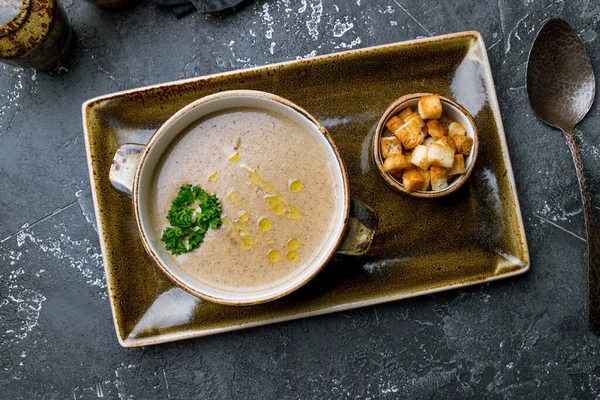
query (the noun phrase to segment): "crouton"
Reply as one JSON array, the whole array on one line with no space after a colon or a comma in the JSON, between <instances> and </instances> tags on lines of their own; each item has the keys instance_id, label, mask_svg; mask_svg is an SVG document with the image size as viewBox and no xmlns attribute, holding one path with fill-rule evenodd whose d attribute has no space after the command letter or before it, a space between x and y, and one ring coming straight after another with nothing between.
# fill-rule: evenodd
<instances>
[{"instance_id":1,"label":"crouton","mask_svg":"<svg viewBox=\"0 0 600 400\"><path fill-rule=\"evenodd\" d=\"M418 145L422 143L425 137L421 130L421 126L416 118L414 118L404 124L394 132L395 134L401 142L404 148L408 150L415 148Z\"/></svg>"},{"instance_id":2,"label":"crouton","mask_svg":"<svg viewBox=\"0 0 600 400\"><path fill-rule=\"evenodd\" d=\"M424 176L425 180L425 181L420 189L421 190L425 191L429 190L430 187L431 175L429 170L425 170L421 169L418 171Z\"/></svg>"},{"instance_id":3,"label":"crouton","mask_svg":"<svg viewBox=\"0 0 600 400\"><path fill-rule=\"evenodd\" d=\"M466 171L464 159L464 156L461 154L455 154L454 157L454 163L448 174L450 176L461 174L465 173Z\"/></svg>"},{"instance_id":4,"label":"crouton","mask_svg":"<svg viewBox=\"0 0 600 400\"><path fill-rule=\"evenodd\" d=\"M437 191L442 190L448 186L448 170L437 166L432 166L430 169L430 177L432 190Z\"/></svg>"},{"instance_id":5,"label":"crouton","mask_svg":"<svg viewBox=\"0 0 600 400\"><path fill-rule=\"evenodd\" d=\"M442 144L437 143L433 143L429 148L428 156L429 164L435 166L446 168L452 168L454 161L454 150L451 148Z\"/></svg>"},{"instance_id":6,"label":"crouton","mask_svg":"<svg viewBox=\"0 0 600 400\"><path fill-rule=\"evenodd\" d=\"M402 176L402 180L404 188L408 193L421 189L425 182L425 178L419 170L415 169L408 169L404 171Z\"/></svg>"},{"instance_id":7,"label":"crouton","mask_svg":"<svg viewBox=\"0 0 600 400\"><path fill-rule=\"evenodd\" d=\"M410 162L416 166L422 169L427 170L429 166L428 153L429 148L423 145L417 145L414 150Z\"/></svg>"},{"instance_id":8,"label":"crouton","mask_svg":"<svg viewBox=\"0 0 600 400\"><path fill-rule=\"evenodd\" d=\"M385 137L381 138L381 149L382 155L384 159L388 158L392 154L402 153L402 150L400 142L398 138L394 136L389 137Z\"/></svg>"},{"instance_id":9,"label":"crouton","mask_svg":"<svg viewBox=\"0 0 600 400\"><path fill-rule=\"evenodd\" d=\"M408 107L404 109L398 114L398 117L405 121L406 118L413 112L411 108L409 107Z\"/></svg>"},{"instance_id":10,"label":"crouton","mask_svg":"<svg viewBox=\"0 0 600 400\"><path fill-rule=\"evenodd\" d=\"M447 130L446 128L440 121L436 120L429 120L426 124L428 131L429 135L436 140L438 140L447 135Z\"/></svg>"},{"instance_id":11,"label":"crouton","mask_svg":"<svg viewBox=\"0 0 600 400\"><path fill-rule=\"evenodd\" d=\"M473 145L474 141L471 137L459 135L458 134L453 137L454 141L456 144L457 152L465 155L469 155L471 152Z\"/></svg>"},{"instance_id":12,"label":"crouton","mask_svg":"<svg viewBox=\"0 0 600 400\"><path fill-rule=\"evenodd\" d=\"M426 125L425 124L425 123L419 114L420 113L414 112L409 115L408 115L404 121L406 123L407 123L413 120L417 121L419 125L419 128L421 128Z\"/></svg>"},{"instance_id":13,"label":"crouton","mask_svg":"<svg viewBox=\"0 0 600 400\"><path fill-rule=\"evenodd\" d=\"M448 133L450 136L459 135L466 135L466 129L462 125L457 122L451 122L448 126Z\"/></svg>"},{"instance_id":14,"label":"crouton","mask_svg":"<svg viewBox=\"0 0 600 400\"><path fill-rule=\"evenodd\" d=\"M405 169L405 168L409 167L409 163L403 155L399 153L395 153L390 155L389 157L385 159L383 166L383 171L390 173L398 173Z\"/></svg>"},{"instance_id":15,"label":"crouton","mask_svg":"<svg viewBox=\"0 0 600 400\"><path fill-rule=\"evenodd\" d=\"M444 145L451 148L452 149L456 152L456 145L452 137L448 136L445 136L440 139L436 141L436 143Z\"/></svg>"},{"instance_id":16,"label":"crouton","mask_svg":"<svg viewBox=\"0 0 600 400\"><path fill-rule=\"evenodd\" d=\"M434 95L425 96L421 97L418 103L418 112L422 119L438 119L442 117L442 106L439 94L432 94Z\"/></svg>"},{"instance_id":17,"label":"crouton","mask_svg":"<svg viewBox=\"0 0 600 400\"><path fill-rule=\"evenodd\" d=\"M385 125L391 132L395 133L398 129L398 128L404 124L404 121L397 116L393 116L387 121Z\"/></svg>"},{"instance_id":18,"label":"crouton","mask_svg":"<svg viewBox=\"0 0 600 400\"><path fill-rule=\"evenodd\" d=\"M423 145L428 147L429 146L433 143L434 143L434 139L432 137L429 137L425 138L422 144Z\"/></svg>"}]
</instances>

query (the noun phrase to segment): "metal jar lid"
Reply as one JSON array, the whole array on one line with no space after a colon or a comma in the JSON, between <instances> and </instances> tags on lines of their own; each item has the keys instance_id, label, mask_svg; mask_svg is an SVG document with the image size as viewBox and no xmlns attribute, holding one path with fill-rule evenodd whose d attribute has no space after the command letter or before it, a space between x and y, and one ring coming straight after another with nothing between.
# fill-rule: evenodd
<instances>
[{"instance_id":1,"label":"metal jar lid","mask_svg":"<svg viewBox=\"0 0 600 400\"><path fill-rule=\"evenodd\" d=\"M30 0L0 0L0 38L10 33L19 29L26 18L29 11Z\"/></svg>"}]
</instances>

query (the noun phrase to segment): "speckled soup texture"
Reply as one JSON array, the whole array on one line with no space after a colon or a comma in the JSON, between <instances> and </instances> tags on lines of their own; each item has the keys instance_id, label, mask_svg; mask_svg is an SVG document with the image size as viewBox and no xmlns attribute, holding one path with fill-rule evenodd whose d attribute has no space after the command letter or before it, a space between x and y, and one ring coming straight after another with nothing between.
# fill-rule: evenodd
<instances>
[{"instance_id":1,"label":"speckled soup texture","mask_svg":"<svg viewBox=\"0 0 600 400\"><path fill-rule=\"evenodd\" d=\"M104 254L119 336L126 345L139 345L209 333L218 330L323 312L346 304L389 301L395 297L456 284L471 283L525 268L528 261L525 242L518 225L518 216L496 124L490 104L491 91L484 79L482 44L473 33L444 39L354 52L322 59L310 60L134 91L93 102L84 110L89 133L90 157L105 250ZM280 300L259 306L243 307L221 306L190 297L172 284L146 254L136 233L131 201L112 190L107 178L114 151L123 143L144 140L177 110L194 100L208 94L229 89L251 89L267 91L290 99L311 113L329 129L349 170L351 196L374 207L381 222L367 257L355 258L338 256L314 279L298 291ZM452 195L434 200L415 199L400 195L387 186L372 164L370 145L377 122L388 105L399 96L415 92L435 92L455 99L471 112L480 131L480 158L468 183Z\"/></svg>"},{"instance_id":2,"label":"speckled soup texture","mask_svg":"<svg viewBox=\"0 0 600 400\"><path fill-rule=\"evenodd\" d=\"M163 231L168 225L167 215L175 195L181 186L190 182L198 184L210 193L218 196L222 209L222 228L208 231L202 245L195 251L177 256L167 255L168 262L172 262L196 280L234 293L246 293L280 285L291 279L314 263L329 235L335 220L335 184L328 158L319 143L297 124L279 114L249 107L239 107L208 115L185 129L169 147L154 172L151 188L150 205L152 225L148 240L160 253L164 245L160 240ZM274 192L296 211L292 212L281 203L268 203L264 194ZM296 193L289 188L290 181L302 182L304 189ZM270 192L257 185L256 176L271 187ZM256 174L254 185L249 179L250 172ZM292 239L296 243L291 250L287 243Z\"/></svg>"}]
</instances>

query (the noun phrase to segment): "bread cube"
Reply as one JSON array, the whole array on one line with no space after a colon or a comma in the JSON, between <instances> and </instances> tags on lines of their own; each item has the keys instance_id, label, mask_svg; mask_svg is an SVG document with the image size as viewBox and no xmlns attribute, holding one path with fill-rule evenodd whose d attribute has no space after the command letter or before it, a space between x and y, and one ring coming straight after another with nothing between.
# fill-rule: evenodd
<instances>
[{"instance_id":1,"label":"bread cube","mask_svg":"<svg viewBox=\"0 0 600 400\"><path fill-rule=\"evenodd\" d=\"M402 125L395 133L395 134L401 142L404 148L408 150L415 148L418 145L422 143L425 137L421 130L421 126L419 123L419 121L414 118Z\"/></svg>"},{"instance_id":2,"label":"bread cube","mask_svg":"<svg viewBox=\"0 0 600 400\"><path fill-rule=\"evenodd\" d=\"M466 172L464 157L462 154L455 154L454 157L454 163L448 174L450 176L462 174Z\"/></svg>"},{"instance_id":3,"label":"bread cube","mask_svg":"<svg viewBox=\"0 0 600 400\"><path fill-rule=\"evenodd\" d=\"M411 163L412 157L413 152L408 152L408 151L404 153L406 159L409 164Z\"/></svg>"},{"instance_id":4,"label":"bread cube","mask_svg":"<svg viewBox=\"0 0 600 400\"><path fill-rule=\"evenodd\" d=\"M400 153L401 155L402 151L401 144L398 138L394 136L386 137L381 138L381 149L382 155L384 159L388 158L390 155Z\"/></svg>"},{"instance_id":5,"label":"bread cube","mask_svg":"<svg viewBox=\"0 0 600 400\"><path fill-rule=\"evenodd\" d=\"M412 109L409 107L408 107L404 109L398 114L398 117L405 121L408 116L413 113Z\"/></svg>"},{"instance_id":6,"label":"bread cube","mask_svg":"<svg viewBox=\"0 0 600 400\"><path fill-rule=\"evenodd\" d=\"M466 135L466 128L457 122L451 122L448 126L448 133L450 136L459 135Z\"/></svg>"},{"instance_id":7,"label":"bread cube","mask_svg":"<svg viewBox=\"0 0 600 400\"><path fill-rule=\"evenodd\" d=\"M437 166L432 166L430 169L430 174L431 184L432 190L437 191L445 189L448 185L448 170Z\"/></svg>"},{"instance_id":8,"label":"bread cube","mask_svg":"<svg viewBox=\"0 0 600 400\"><path fill-rule=\"evenodd\" d=\"M407 123L414 120L418 122L419 126L419 128L421 128L425 126L425 123L419 114L420 113L414 112L409 115L408 115L404 121Z\"/></svg>"},{"instance_id":9,"label":"bread cube","mask_svg":"<svg viewBox=\"0 0 600 400\"><path fill-rule=\"evenodd\" d=\"M429 120L426 124L428 131L429 135L436 140L438 140L447 135L447 130L445 126L438 120Z\"/></svg>"},{"instance_id":10,"label":"bread cube","mask_svg":"<svg viewBox=\"0 0 600 400\"><path fill-rule=\"evenodd\" d=\"M442 144L436 143L432 144L429 148L428 156L429 164L433 166L436 166L450 169L453 165L454 161L454 150L451 148Z\"/></svg>"},{"instance_id":11,"label":"bread cube","mask_svg":"<svg viewBox=\"0 0 600 400\"><path fill-rule=\"evenodd\" d=\"M442 106L439 94L432 94L434 95L425 96L421 97L418 103L418 112L422 119L440 119L442 116Z\"/></svg>"},{"instance_id":12,"label":"bread cube","mask_svg":"<svg viewBox=\"0 0 600 400\"><path fill-rule=\"evenodd\" d=\"M424 176L425 180L425 181L420 189L424 191L429 190L430 186L431 175L429 170L425 170L421 169L418 171Z\"/></svg>"},{"instance_id":13,"label":"bread cube","mask_svg":"<svg viewBox=\"0 0 600 400\"><path fill-rule=\"evenodd\" d=\"M405 190L410 193L421 189L425 182L425 178L419 170L415 169L408 169L403 172L402 178L402 182Z\"/></svg>"},{"instance_id":14,"label":"bread cube","mask_svg":"<svg viewBox=\"0 0 600 400\"><path fill-rule=\"evenodd\" d=\"M395 133L399 128L401 126L404 124L404 121L397 116L393 116L387 121L385 125L391 132Z\"/></svg>"},{"instance_id":15,"label":"bread cube","mask_svg":"<svg viewBox=\"0 0 600 400\"><path fill-rule=\"evenodd\" d=\"M435 142L436 143L441 144L445 146L449 147L455 151L456 153L456 145L453 138L449 136L445 136Z\"/></svg>"},{"instance_id":16,"label":"bread cube","mask_svg":"<svg viewBox=\"0 0 600 400\"><path fill-rule=\"evenodd\" d=\"M458 134L453 137L453 138L456 145L457 151L458 152L465 155L469 155L471 152L473 145L474 141L471 137L459 135Z\"/></svg>"},{"instance_id":17,"label":"bread cube","mask_svg":"<svg viewBox=\"0 0 600 400\"><path fill-rule=\"evenodd\" d=\"M388 173L396 173L400 172L406 168L410 165L404 156L400 153L395 153L386 158L383 165L383 170Z\"/></svg>"},{"instance_id":18,"label":"bread cube","mask_svg":"<svg viewBox=\"0 0 600 400\"><path fill-rule=\"evenodd\" d=\"M433 143L434 143L434 139L432 137L429 137L425 138L422 144L423 145L428 147L429 146Z\"/></svg>"},{"instance_id":19,"label":"bread cube","mask_svg":"<svg viewBox=\"0 0 600 400\"><path fill-rule=\"evenodd\" d=\"M417 145L414 150L410 162L419 168L427 170L429 166L428 154L429 148L423 145Z\"/></svg>"}]
</instances>

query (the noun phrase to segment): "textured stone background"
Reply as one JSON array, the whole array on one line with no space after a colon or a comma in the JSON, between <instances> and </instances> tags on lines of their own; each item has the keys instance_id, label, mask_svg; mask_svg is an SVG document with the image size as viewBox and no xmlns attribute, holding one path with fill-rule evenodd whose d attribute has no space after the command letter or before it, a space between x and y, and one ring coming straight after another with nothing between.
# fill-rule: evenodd
<instances>
[{"instance_id":1,"label":"textured stone background","mask_svg":"<svg viewBox=\"0 0 600 400\"><path fill-rule=\"evenodd\" d=\"M388 0L303 0L253 1L235 13L209 16L197 14L179 20L149 4L113 14L76 0L63 1L78 35L77 62L66 75L56 77L0 65L0 399L174 398L460 398L600 398L600 339L586 330L586 279L583 217L574 170L562 135L537 121L527 103L524 82L527 52L536 32L546 18L557 16L567 19L581 35L595 65L600 71L599 0L550 1L546 0ZM182 342L139 349L124 349L118 346L113 327L91 203L80 115L80 103L91 97L128 88L281 61L468 29L480 30L486 40L497 87L531 252L532 266L528 275L482 286L352 311ZM600 115L598 103L577 130L595 201L600 205Z\"/></svg>"}]
</instances>

